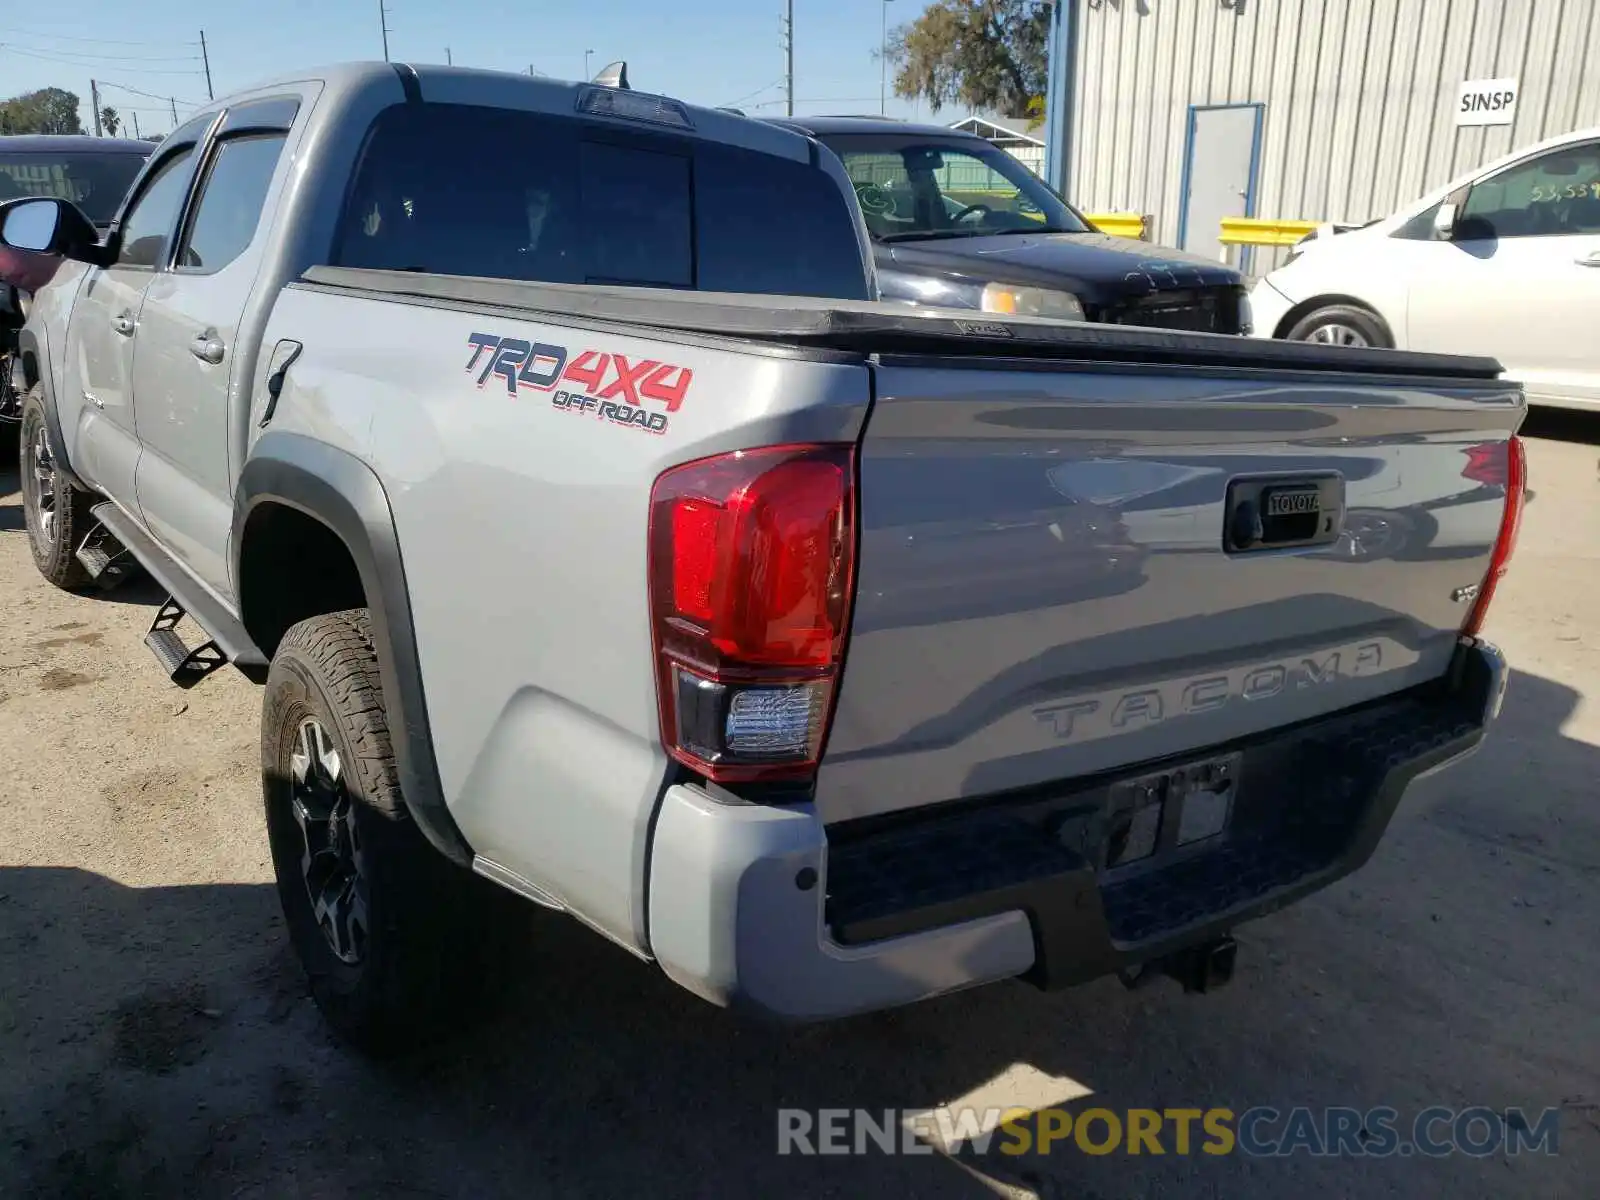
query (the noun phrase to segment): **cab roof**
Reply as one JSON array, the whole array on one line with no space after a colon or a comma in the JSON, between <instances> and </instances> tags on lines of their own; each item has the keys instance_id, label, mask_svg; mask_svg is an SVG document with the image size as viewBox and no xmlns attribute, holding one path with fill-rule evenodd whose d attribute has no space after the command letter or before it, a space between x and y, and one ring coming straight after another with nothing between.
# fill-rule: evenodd
<instances>
[{"instance_id":1,"label":"cab roof","mask_svg":"<svg viewBox=\"0 0 1600 1200\"><path fill-rule=\"evenodd\" d=\"M317 82L325 91L326 100L337 100L373 89L399 97L402 91L411 98L425 103L475 105L565 115L573 114L580 96L604 85L460 66L362 61L338 63L281 75L211 102L196 114L218 111L230 104L263 97L284 86ZM690 116L692 136L804 162L813 158L803 129L750 120L727 111L690 104L643 89L632 90L637 95L670 100Z\"/></svg>"}]
</instances>

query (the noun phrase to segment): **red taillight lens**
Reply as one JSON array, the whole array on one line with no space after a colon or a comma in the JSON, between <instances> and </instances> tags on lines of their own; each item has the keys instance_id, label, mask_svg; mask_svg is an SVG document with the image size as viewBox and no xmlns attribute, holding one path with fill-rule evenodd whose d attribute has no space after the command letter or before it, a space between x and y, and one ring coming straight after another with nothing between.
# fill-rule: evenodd
<instances>
[{"instance_id":1,"label":"red taillight lens","mask_svg":"<svg viewBox=\"0 0 1600 1200\"><path fill-rule=\"evenodd\" d=\"M854 447L828 444L769 447L716 456L668 470L656 480L651 499L649 574L663 743L672 756L717 782L801 777L815 770L831 710L851 601L855 547Z\"/></svg>"},{"instance_id":2,"label":"red taillight lens","mask_svg":"<svg viewBox=\"0 0 1600 1200\"><path fill-rule=\"evenodd\" d=\"M1492 476L1498 474L1505 484L1506 496L1500 528L1487 572L1461 631L1466 636L1477 636L1485 620L1499 581L1506 573L1516 545L1525 501L1526 463L1524 447L1519 437L1513 436L1507 441L1487 447L1475 447L1468 452L1471 459L1478 452L1493 449L1495 453L1485 455L1482 476L1471 475L1471 466L1464 474L1485 483L1500 482Z\"/></svg>"}]
</instances>

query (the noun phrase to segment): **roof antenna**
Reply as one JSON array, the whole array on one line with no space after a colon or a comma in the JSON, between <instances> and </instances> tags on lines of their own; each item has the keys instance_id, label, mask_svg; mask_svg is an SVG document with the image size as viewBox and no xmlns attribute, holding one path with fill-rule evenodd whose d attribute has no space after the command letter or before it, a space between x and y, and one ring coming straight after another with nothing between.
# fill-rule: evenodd
<instances>
[{"instance_id":1,"label":"roof antenna","mask_svg":"<svg viewBox=\"0 0 1600 1200\"><path fill-rule=\"evenodd\" d=\"M591 82L595 85L623 90L631 90L628 80L626 62L620 60L610 64L602 69Z\"/></svg>"}]
</instances>

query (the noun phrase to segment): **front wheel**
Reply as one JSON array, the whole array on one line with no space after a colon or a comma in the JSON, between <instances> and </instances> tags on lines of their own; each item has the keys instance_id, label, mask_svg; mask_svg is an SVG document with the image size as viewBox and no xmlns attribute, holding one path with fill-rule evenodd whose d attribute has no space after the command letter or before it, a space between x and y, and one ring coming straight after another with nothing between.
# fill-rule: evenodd
<instances>
[{"instance_id":1,"label":"front wheel","mask_svg":"<svg viewBox=\"0 0 1600 1200\"><path fill-rule=\"evenodd\" d=\"M74 486L57 464L50 446L42 398L36 386L23 402L19 447L21 484L26 531L37 570L50 582L68 591L88 584L90 576L76 556L76 548L93 523L90 511L94 498Z\"/></svg>"},{"instance_id":2,"label":"front wheel","mask_svg":"<svg viewBox=\"0 0 1600 1200\"><path fill-rule=\"evenodd\" d=\"M1394 342L1383 322L1372 311L1351 305L1327 305L1314 310L1296 322L1287 333L1287 339L1329 345L1357 348L1393 348Z\"/></svg>"},{"instance_id":3,"label":"front wheel","mask_svg":"<svg viewBox=\"0 0 1600 1200\"><path fill-rule=\"evenodd\" d=\"M308 976L312 997L334 1030L364 1050L389 1054L429 1039L443 1027L447 1007L481 979L477 913L488 885L447 860L429 844L408 816L400 791L367 609L322 615L292 626L278 647L266 682L261 731L265 815L279 894L291 942Z\"/></svg>"}]
</instances>

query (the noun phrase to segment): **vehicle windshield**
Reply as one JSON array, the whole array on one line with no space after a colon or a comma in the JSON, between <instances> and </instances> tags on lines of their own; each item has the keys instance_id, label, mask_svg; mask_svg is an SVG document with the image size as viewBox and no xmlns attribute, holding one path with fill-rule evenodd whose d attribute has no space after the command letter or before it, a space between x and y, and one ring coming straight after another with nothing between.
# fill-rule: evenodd
<instances>
[{"instance_id":1,"label":"vehicle windshield","mask_svg":"<svg viewBox=\"0 0 1600 1200\"><path fill-rule=\"evenodd\" d=\"M47 152L0 153L0 202L27 197L50 197L71 201L96 225L108 225L146 159L138 153Z\"/></svg>"},{"instance_id":2,"label":"vehicle windshield","mask_svg":"<svg viewBox=\"0 0 1600 1200\"><path fill-rule=\"evenodd\" d=\"M878 241L898 241L1040 232L1087 233L1092 229L1024 164L1002 149L980 141L908 140L905 136L850 134L825 137L824 141L840 157L853 184L870 233Z\"/></svg>"}]
</instances>

